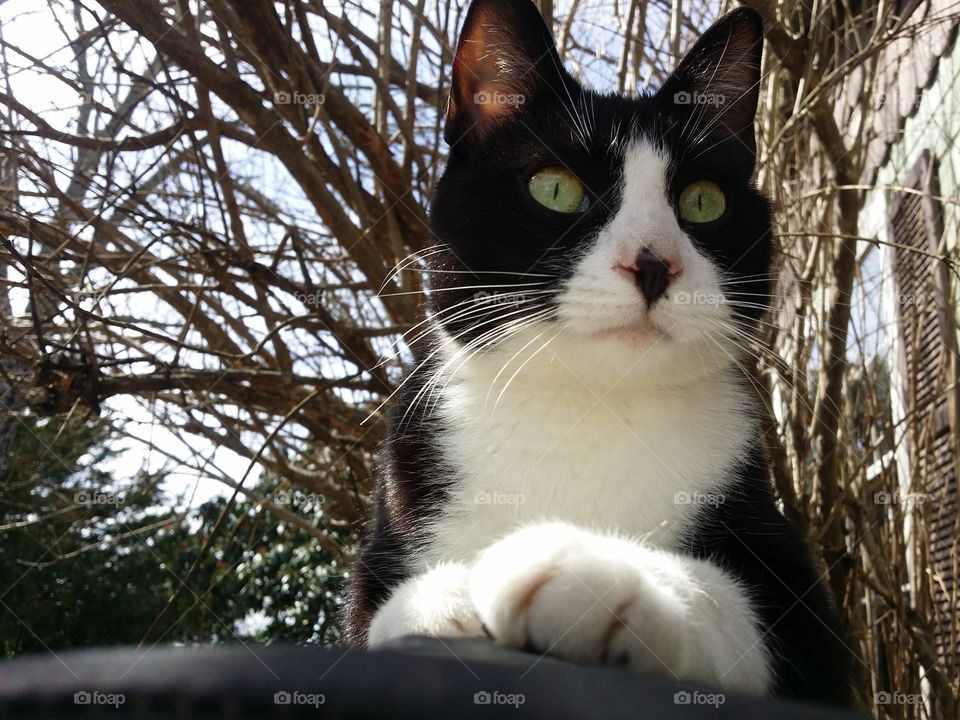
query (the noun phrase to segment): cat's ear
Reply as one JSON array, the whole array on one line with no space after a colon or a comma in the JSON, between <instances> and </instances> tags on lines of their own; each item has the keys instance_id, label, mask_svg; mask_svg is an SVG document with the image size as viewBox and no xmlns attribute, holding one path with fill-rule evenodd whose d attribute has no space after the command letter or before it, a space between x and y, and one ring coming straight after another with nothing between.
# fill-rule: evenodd
<instances>
[{"instance_id":1,"label":"cat's ear","mask_svg":"<svg viewBox=\"0 0 960 720\"><path fill-rule=\"evenodd\" d=\"M469 9L460 36L453 66L452 83L447 112L445 140L452 144L469 132L481 137L498 124L506 122L533 104L549 88L559 90L565 74L551 35L540 13L531 0L474 0Z\"/></svg>"},{"instance_id":2,"label":"cat's ear","mask_svg":"<svg viewBox=\"0 0 960 720\"><path fill-rule=\"evenodd\" d=\"M688 136L694 138L701 132L720 141L732 140L752 170L755 159L754 121L759 97L763 35L762 17L752 9L741 7L725 15L706 31L684 57L657 95L662 104L671 106L673 116L686 117L691 121L683 123Z\"/></svg>"}]
</instances>

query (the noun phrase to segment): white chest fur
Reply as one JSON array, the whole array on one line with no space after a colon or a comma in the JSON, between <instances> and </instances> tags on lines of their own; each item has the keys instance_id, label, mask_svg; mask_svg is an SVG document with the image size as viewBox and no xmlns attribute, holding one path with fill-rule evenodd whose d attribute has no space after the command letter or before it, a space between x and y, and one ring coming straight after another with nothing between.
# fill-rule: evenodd
<instances>
[{"instance_id":1,"label":"white chest fur","mask_svg":"<svg viewBox=\"0 0 960 720\"><path fill-rule=\"evenodd\" d=\"M426 567L442 560L469 560L493 542L521 526L544 521L566 521L587 529L616 532L667 549L673 549L690 519L707 503L721 502L733 468L742 458L755 426L743 405L742 392L727 370L719 370L678 387L653 389L648 376L640 378L629 372L631 355L609 365L628 369L623 375L564 361L570 348L560 343L535 354L477 356L455 367L439 402L446 430L441 442L445 461L457 471L450 499L432 525L432 538L421 557Z\"/></svg>"}]
</instances>

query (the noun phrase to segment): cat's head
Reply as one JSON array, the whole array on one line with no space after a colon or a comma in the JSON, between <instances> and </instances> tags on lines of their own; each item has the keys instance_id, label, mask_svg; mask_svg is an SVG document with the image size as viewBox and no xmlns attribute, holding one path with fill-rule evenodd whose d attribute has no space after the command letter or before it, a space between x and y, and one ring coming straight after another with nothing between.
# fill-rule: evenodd
<instances>
[{"instance_id":1,"label":"cat's head","mask_svg":"<svg viewBox=\"0 0 960 720\"><path fill-rule=\"evenodd\" d=\"M470 8L457 47L445 131L450 158L437 188L431 215L437 247L427 253L431 310L458 352L513 350L534 338L551 339L551 351L572 353L597 366L623 367L625 357L641 367L679 368L680 361L711 367L736 355L758 328L767 303L772 242L769 205L752 184L755 156L754 122L760 83L762 21L752 10L736 9L707 30L657 92L628 97L586 89L563 68L548 29L531 0L475 0Z\"/></svg>"}]
</instances>

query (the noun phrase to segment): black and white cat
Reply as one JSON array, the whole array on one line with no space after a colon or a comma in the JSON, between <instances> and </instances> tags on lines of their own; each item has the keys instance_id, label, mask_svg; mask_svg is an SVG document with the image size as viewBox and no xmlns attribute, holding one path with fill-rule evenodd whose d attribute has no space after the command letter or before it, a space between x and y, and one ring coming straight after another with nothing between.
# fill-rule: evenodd
<instances>
[{"instance_id":1,"label":"black and white cat","mask_svg":"<svg viewBox=\"0 0 960 720\"><path fill-rule=\"evenodd\" d=\"M800 538L778 511L768 478L745 348L763 320L770 288L771 223L769 205L751 184L755 160L754 122L760 79L762 21L752 10L736 9L704 33L657 94L629 98L585 89L563 68L546 25L530 0L474 0L457 46L445 135L451 150L430 214L437 245L424 253L430 280L428 318L416 343L417 366L404 383L386 449L369 537L354 568L346 613L345 640L375 646L402 635L465 636L489 634L498 642L581 662L610 662L732 690L780 694L842 704L847 696L847 656L836 617Z\"/></svg>"}]
</instances>

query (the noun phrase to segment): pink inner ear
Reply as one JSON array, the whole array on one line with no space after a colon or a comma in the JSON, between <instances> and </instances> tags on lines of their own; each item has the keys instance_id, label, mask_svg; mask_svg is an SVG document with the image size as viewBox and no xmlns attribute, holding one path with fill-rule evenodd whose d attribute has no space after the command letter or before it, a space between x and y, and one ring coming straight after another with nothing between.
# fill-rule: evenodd
<instances>
[{"instance_id":1,"label":"pink inner ear","mask_svg":"<svg viewBox=\"0 0 960 720\"><path fill-rule=\"evenodd\" d=\"M522 105L531 84L525 73L532 72L529 61L521 55L522 50L514 46L516 39L511 36L510 29L487 15L481 8L465 30L456 54L453 78L454 88L448 110L449 117L465 112L481 123L495 122L507 117Z\"/></svg>"}]
</instances>

